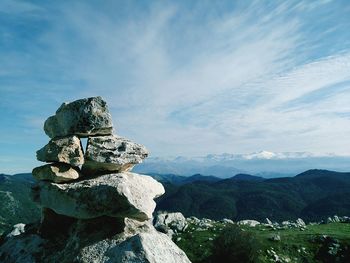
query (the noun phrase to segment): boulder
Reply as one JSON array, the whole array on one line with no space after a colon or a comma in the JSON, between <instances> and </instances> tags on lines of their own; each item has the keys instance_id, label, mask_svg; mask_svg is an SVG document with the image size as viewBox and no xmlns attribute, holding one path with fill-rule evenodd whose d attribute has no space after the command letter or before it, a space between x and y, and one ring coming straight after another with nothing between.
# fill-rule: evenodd
<instances>
[{"instance_id":1,"label":"boulder","mask_svg":"<svg viewBox=\"0 0 350 263\"><path fill-rule=\"evenodd\" d=\"M0 247L0 259L6 262L16 262L20 263L25 262L39 263L57 262L68 263L72 262L83 263L92 262L107 263L190 263L185 253L172 242L171 239L164 234L157 232L149 222L140 222L126 218L120 221L112 218L101 217L100 218L85 220L78 219L70 225L67 225L65 231L53 237L44 238L38 234L34 229L17 237L6 238Z\"/></svg>"},{"instance_id":2,"label":"boulder","mask_svg":"<svg viewBox=\"0 0 350 263\"><path fill-rule=\"evenodd\" d=\"M190 263L190 262L185 253L175 245L167 235L157 232L153 226L148 222L141 223L125 217L124 222L125 226L122 232L109 239L104 239L100 241L84 247L79 252L76 258L78 262L97 262L120 263L128 263L132 262L139 263ZM72 243L72 247L75 247Z\"/></svg>"},{"instance_id":3,"label":"boulder","mask_svg":"<svg viewBox=\"0 0 350 263\"><path fill-rule=\"evenodd\" d=\"M107 136L91 137L88 139L86 152L85 155L85 162L82 169L87 174L102 174L114 172L120 172L127 171L131 170L134 165L142 162L142 160L148 156L148 151L143 145L135 143L125 138L119 137L113 135L111 136Z\"/></svg>"},{"instance_id":4,"label":"boulder","mask_svg":"<svg viewBox=\"0 0 350 263\"><path fill-rule=\"evenodd\" d=\"M161 229L166 229L166 227L168 227L173 230L177 232L181 232L185 230L187 228L188 224L185 217L184 217L182 213L178 212L170 213L165 213L167 212L163 213L158 213L155 218L154 221L154 225L156 229L160 228Z\"/></svg>"},{"instance_id":5,"label":"boulder","mask_svg":"<svg viewBox=\"0 0 350 263\"><path fill-rule=\"evenodd\" d=\"M51 138L68 136L69 135L76 135L80 137L83 137L99 135L108 135L112 134L112 120L106 102L100 97L94 97L90 98L81 99L68 103L66 102L61 105L54 116L49 117L45 122L44 127L45 133Z\"/></svg>"},{"instance_id":6,"label":"boulder","mask_svg":"<svg viewBox=\"0 0 350 263\"><path fill-rule=\"evenodd\" d=\"M274 241L281 241L281 238L279 234L272 234L269 238L269 240Z\"/></svg>"},{"instance_id":7,"label":"boulder","mask_svg":"<svg viewBox=\"0 0 350 263\"><path fill-rule=\"evenodd\" d=\"M50 142L36 153L37 159L44 162L58 162L65 163L69 164L73 166L81 166L84 162L84 156L80 140L77 136L68 136L70 137L59 138L50 140Z\"/></svg>"},{"instance_id":8,"label":"boulder","mask_svg":"<svg viewBox=\"0 0 350 263\"><path fill-rule=\"evenodd\" d=\"M267 225L273 225L272 221L268 218L265 219Z\"/></svg>"},{"instance_id":9,"label":"boulder","mask_svg":"<svg viewBox=\"0 0 350 263\"><path fill-rule=\"evenodd\" d=\"M103 216L107 216L120 218L129 217L142 221L152 218L152 214L155 208L156 204L153 199L164 194L164 190L163 186L151 177L126 172L123 173L103 175L98 177L64 184L59 184L40 181L33 189L33 199L43 207L50 208L59 214L81 219L88 219Z\"/></svg>"},{"instance_id":10,"label":"boulder","mask_svg":"<svg viewBox=\"0 0 350 263\"><path fill-rule=\"evenodd\" d=\"M190 261L187 257L185 253L174 244L168 236L162 233L153 230L148 232L138 234L132 237L117 245L111 245L104 255L109 259L101 262L122 263L128 263L132 262L139 263L190 263ZM88 253L88 256L91 256L91 253ZM82 261L85 262L90 262L88 261Z\"/></svg>"},{"instance_id":11,"label":"boulder","mask_svg":"<svg viewBox=\"0 0 350 263\"><path fill-rule=\"evenodd\" d=\"M240 225L246 225L252 227L256 227L254 226L260 225L260 222L255 220L240 220L242 221L238 221L237 224Z\"/></svg>"},{"instance_id":12,"label":"boulder","mask_svg":"<svg viewBox=\"0 0 350 263\"><path fill-rule=\"evenodd\" d=\"M221 221L222 223L227 224L234 224L233 220L225 218L224 217Z\"/></svg>"},{"instance_id":13,"label":"boulder","mask_svg":"<svg viewBox=\"0 0 350 263\"><path fill-rule=\"evenodd\" d=\"M81 175L78 170L74 168L67 164L61 163L56 163L52 164L49 164L42 166L37 167L33 169L32 174L34 178L38 180L51 181L56 183L60 183L67 182L78 179Z\"/></svg>"},{"instance_id":14,"label":"boulder","mask_svg":"<svg viewBox=\"0 0 350 263\"><path fill-rule=\"evenodd\" d=\"M8 235L7 233L7 237L11 237L20 235L25 232L25 224L21 223L17 223L19 224L14 225L12 230Z\"/></svg>"},{"instance_id":15,"label":"boulder","mask_svg":"<svg viewBox=\"0 0 350 263\"><path fill-rule=\"evenodd\" d=\"M298 227L306 227L306 225L304 221L300 218L299 217L296 221L297 228Z\"/></svg>"}]
</instances>

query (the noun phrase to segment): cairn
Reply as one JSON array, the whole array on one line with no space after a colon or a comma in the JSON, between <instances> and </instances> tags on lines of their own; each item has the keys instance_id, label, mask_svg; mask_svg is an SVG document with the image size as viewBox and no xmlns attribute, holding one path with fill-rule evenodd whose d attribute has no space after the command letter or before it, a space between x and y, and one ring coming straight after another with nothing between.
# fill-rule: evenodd
<instances>
[{"instance_id":1,"label":"cairn","mask_svg":"<svg viewBox=\"0 0 350 263\"><path fill-rule=\"evenodd\" d=\"M48 163L33 169L32 173L37 182L32 191L33 198L42 208L42 218L40 224L24 234L6 241L0 248L0 256L11 262L157 262L190 262L184 252L177 247L165 234L156 231L152 224L152 214L156 206L154 199L164 194L164 187L151 177L130 172L132 168L149 155L145 146L113 134L112 119L105 101L100 97L93 97L62 104L53 116L49 117L44 124L45 133L52 139L43 148L37 151L37 160ZM21 245L21 256L14 253L4 253L6 247ZM30 234L35 242L29 245L23 241ZM84 152L80 138L87 138L87 145ZM23 242L15 243L19 239Z\"/></svg>"}]
</instances>

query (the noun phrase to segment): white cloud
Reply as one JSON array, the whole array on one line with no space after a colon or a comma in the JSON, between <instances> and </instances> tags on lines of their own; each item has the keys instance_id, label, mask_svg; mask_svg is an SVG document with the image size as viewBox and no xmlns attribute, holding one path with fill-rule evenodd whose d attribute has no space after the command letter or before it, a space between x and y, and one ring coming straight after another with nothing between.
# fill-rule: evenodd
<instances>
[{"instance_id":1,"label":"white cloud","mask_svg":"<svg viewBox=\"0 0 350 263\"><path fill-rule=\"evenodd\" d=\"M203 7L195 7L189 11L179 4L157 4L149 6L140 12L131 8L124 14L117 14L82 3L58 6L58 15L49 16L47 22L50 29L36 39L34 44L43 48L32 48L31 59L24 59L21 69L29 69L45 76L55 84L41 89L51 100L56 100L58 106L62 99L73 100L80 97L101 95L108 101L114 117L118 133L144 143L155 155L174 154L186 155L228 152L250 152L264 149L278 152L291 151L346 152L350 145L343 141L350 129L344 117L349 110L347 103L349 95L345 91L341 95L333 94L321 101L316 100L310 104L298 104L298 99L325 87L349 80L349 53L344 53L316 60L306 61L313 49L312 45L305 49L299 49L303 45L312 43L303 31L304 17L297 12L316 9L305 1L298 5L288 2L266 6L254 0L250 5L229 11L207 14ZM28 115L28 121L35 125L43 116ZM20 65L21 57L17 55L15 62ZM55 109L54 104L46 108ZM32 70L33 58L36 62Z\"/></svg>"}]
</instances>

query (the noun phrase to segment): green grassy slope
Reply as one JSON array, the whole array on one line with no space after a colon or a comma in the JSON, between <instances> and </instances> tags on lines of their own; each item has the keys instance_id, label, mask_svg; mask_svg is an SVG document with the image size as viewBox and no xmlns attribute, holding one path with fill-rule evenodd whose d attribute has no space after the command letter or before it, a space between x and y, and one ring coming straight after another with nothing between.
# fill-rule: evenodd
<instances>
[{"instance_id":1,"label":"green grassy slope","mask_svg":"<svg viewBox=\"0 0 350 263\"><path fill-rule=\"evenodd\" d=\"M349 253L350 235L350 224L344 223L330 223L332 224L308 225L306 230L302 231L297 228L278 230L273 230L265 226L247 227L249 226L239 226L243 231L250 232L254 235L259 242L259 257L257 262L265 263L270 262L276 262L272 250L278 256L281 262L294 262L298 263L325 262L329 263L334 262L347 262L348 258L344 258L343 254ZM193 263L197 263L212 262L210 258L216 238L225 232L225 224L217 222L210 228L203 231L198 231L198 226L191 224L186 231L177 235L174 239L178 246L183 249ZM336 240L339 244L337 255L328 255L331 246L327 245L327 240ZM280 236L281 241L272 241L271 238L274 234ZM347 247L348 251L340 251L343 247Z\"/></svg>"}]
</instances>

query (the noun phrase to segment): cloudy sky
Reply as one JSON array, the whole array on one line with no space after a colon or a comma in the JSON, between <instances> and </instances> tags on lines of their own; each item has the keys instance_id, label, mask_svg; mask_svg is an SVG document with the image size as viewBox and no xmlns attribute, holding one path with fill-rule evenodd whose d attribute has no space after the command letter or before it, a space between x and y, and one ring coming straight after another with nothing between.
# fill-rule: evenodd
<instances>
[{"instance_id":1,"label":"cloudy sky","mask_svg":"<svg viewBox=\"0 0 350 263\"><path fill-rule=\"evenodd\" d=\"M117 134L130 138L147 146L153 156L176 155L192 156L213 153L245 153L263 150L282 152L286 151L331 152L341 155L350 154L350 4L348 0L291 1L53 1L32 1L0 0L0 172L12 173L30 171L36 164L35 151L47 143L48 139L42 129L43 123L63 102L98 95L102 96L109 104Z\"/></svg>"}]
</instances>

